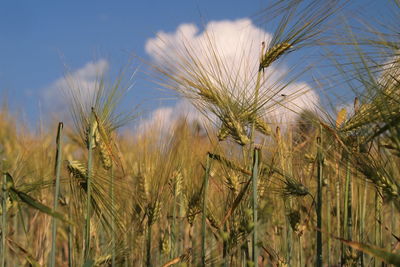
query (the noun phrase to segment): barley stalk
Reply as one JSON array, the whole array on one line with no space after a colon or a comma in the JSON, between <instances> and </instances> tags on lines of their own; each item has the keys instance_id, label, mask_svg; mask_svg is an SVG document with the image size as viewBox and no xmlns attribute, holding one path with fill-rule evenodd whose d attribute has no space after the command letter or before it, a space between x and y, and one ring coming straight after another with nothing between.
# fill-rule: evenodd
<instances>
[{"instance_id":1,"label":"barley stalk","mask_svg":"<svg viewBox=\"0 0 400 267\"><path fill-rule=\"evenodd\" d=\"M383 246L382 223L382 211L383 201L381 196L382 194L382 189L378 187L375 192L375 244L377 247L382 248ZM382 265L378 259L374 259L374 265L377 266Z\"/></svg>"},{"instance_id":2,"label":"barley stalk","mask_svg":"<svg viewBox=\"0 0 400 267\"><path fill-rule=\"evenodd\" d=\"M352 236L352 185L350 169L350 161L349 156L350 155L346 154L346 177L345 188L344 211L344 218L343 223L344 227L343 230L345 239L350 240L351 240ZM349 246L345 252L343 247L342 246L342 264L345 264L348 259L349 261L349 255L351 255L352 250Z\"/></svg>"},{"instance_id":3,"label":"barley stalk","mask_svg":"<svg viewBox=\"0 0 400 267\"><path fill-rule=\"evenodd\" d=\"M209 155L207 155L206 168L204 176L203 187L202 211L202 224L201 237L202 235L201 242L202 249L201 254L201 258L202 266L205 267L206 265L206 223L207 209L206 211L207 203L207 195L208 189L209 177L211 166L210 167L211 161Z\"/></svg>"},{"instance_id":4,"label":"barley stalk","mask_svg":"<svg viewBox=\"0 0 400 267\"><path fill-rule=\"evenodd\" d=\"M253 228L252 253L252 259L255 267L259 266L258 265L258 225L258 215L257 211L258 207L258 198L257 194L258 190L257 188L258 182L258 177L259 155L259 149L255 147L254 152L253 160L252 175L253 192L252 201L253 220L253 224L254 230Z\"/></svg>"},{"instance_id":5,"label":"barley stalk","mask_svg":"<svg viewBox=\"0 0 400 267\"><path fill-rule=\"evenodd\" d=\"M323 169L323 156L321 146L322 146L321 137L318 137L317 140L318 149L317 156L317 201L316 205L317 221L317 234L316 241L317 245L316 256L316 266L318 267L322 267L323 263L322 239L322 191Z\"/></svg>"},{"instance_id":6,"label":"barley stalk","mask_svg":"<svg viewBox=\"0 0 400 267\"><path fill-rule=\"evenodd\" d=\"M340 237L342 236L341 227L341 209L340 204L341 206L340 191L340 184L339 180L340 176L339 170L340 171L339 163L337 169L337 176L338 174L336 185L336 226L337 230L336 235ZM338 249L337 250L337 255L340 255L339 259L338 260L338 264L342 263L341 262L341 252L343 251L343 246L344 245L340 244Z\"/></svg>"},{"instance_id":7,"label":"barley stalk","mask_svg":"<svg viewBox=\"0 0 400 267\"><path fill-rule=\"evenodd\" d=\"M96 125L94 120L93 107L92 110L89 121L89 136L87 137L88 141L88 151L87 176L87 194L86 213L85 236L85 240L84 255L85 261L89 260L91 256L90 254L91 224L90 222L92 209L91 205L92 191L91 185L92 181L92 170L93 158L92 160L93 152L93 148L95 141L95 135Z\"/></svg>"},{"instance_id":8,"label":"barley stalk","mask_svg":"<svg viewBox=\"0 0 400 267\"><path fill-rule=\"evenodd\" d=\"M56 153L56 157L55 176L56 176L53 207L53 212L56 212L59 198L60 184L60 176L62 161L62 136L63 124L61 121L58 126L57 136L56 141L57 148ZM56 258L56 237L57 225L56 218L52 217L52 243L51 250L50 263L50 267L54 267L55 266Z\"/></svg>"},{"instance_id":9,"label":"barley stalk","mask_svg":"<svg viewBox=\"0 0 400 267\"><path fill-rule=\"evenodd\" d=\"M367 190L368 182L366 178L365 180L364 187L364 191L362 195L363 197L362 201L361 210L362 211L360 221L361 219L360 232L361 236L360 237L360 242L364 242L365 238L364 235L366 230L365 225L366 218L367 202L367 196L368 192ZM364 266L364 253L362 253L361 256L361 266Z\"/></svg>"},{"instance_id":10,"label":"barley stalk","mask_svg":"<svg viewBox=\"0 0 400 267\"><path fill-rule=\"evenodd\" d=\"M7 208L8 192L7 177L6 173L3 173L2 192L2 218L1 247L1 254L0 265L1 267L5 267L6 266L7 254L7 244L6 242L8 225L7 222Z\"/></svg>"},{"instance_id":11,"label":"barley stalk","mask_svg":"<svg viewBox=\"0 0 400 267\"><path fill-rule=\"evenodd\" d=\"M328 182L328 183L326 186L326 197L327 201L326 206L326 211L327 229L327 233L331 233L332 232L331 221L331 195L330 182ZM326 236L327 240L327 256L326 261L329 267L331 264L331 254L332 246L331 237L328 235Z\"/></svg>"},{"instance_id":12,"label":"barley stalk","mask_svg":"<svg viewBox=\"0 0 400 267\"><path fill-rule=\"evenodd\" d=\"M111 265L112 267L116 266L116 249L115 222L115 216L112 216L111 221L111 232L112 238L111 243L112 248ZM112 165L110 163L109 168L110 168L109 172L111 180L110 183L111 183L110 188L111 205L114 209L115 205L115 201L114 190L115 190L114 185L114 169Z\"/></svg>"}]
</instances>

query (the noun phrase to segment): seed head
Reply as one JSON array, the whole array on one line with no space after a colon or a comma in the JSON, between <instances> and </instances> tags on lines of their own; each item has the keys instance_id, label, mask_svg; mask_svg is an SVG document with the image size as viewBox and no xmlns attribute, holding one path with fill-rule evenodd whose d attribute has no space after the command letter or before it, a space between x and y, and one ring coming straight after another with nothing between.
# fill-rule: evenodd
<instances>
[{"instance_id":1,"label":"seed head","mask_svg":"<svg viewBox=\"0 0 400 267\"><path fill-rule=\"evenodd\" d=\"M279 44L278 44L268 49L262 58L261 63L260 61L259 71L263 70L268 67L275 61L280 57L286 52L288 52L291 47L293 46L286 42L284 42Z\"/></svg>"}]
</instances>

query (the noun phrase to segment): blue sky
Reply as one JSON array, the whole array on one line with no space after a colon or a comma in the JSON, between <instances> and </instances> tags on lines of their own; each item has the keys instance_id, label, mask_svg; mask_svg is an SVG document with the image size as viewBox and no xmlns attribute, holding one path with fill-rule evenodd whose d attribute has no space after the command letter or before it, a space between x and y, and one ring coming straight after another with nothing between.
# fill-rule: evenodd
<instances>
[{"instance_id":1,"label":"blue sky","mask_svg":"<svg viewBox=\"0 0 400 267\"><path fill-rule=\"evenodd\" d=\"M37 114L39 90L43 89L62 76L65 70L64 63L71 69L77 69L83 67L87 62L100 58L106 58L112 62L110 66L118 68L127 62L130 52L136 53L140 56L145 57L144 47L147 39L153 37L157 31L173 31L180 23L189 22L200 24L206 20L234 19L249 16L255 13L261 6L260 1L161 1L157 1L2 1L0 11L0 89L2 98L5 91L13 107L23 105L25 112L35 118Z\"/></svg>"},{"instance_id":2,"label":"blue sky","mask_svg":"<svg viewBox=\"0 0 400 267\"><path fill-rule=\"evenodd\" d=\"M251 17L261 9L267 2L260 0L247 1L169 0L160 0L156 1L3 1L0 5L0 98L7 97L13 111L22 111L27 120L37 120L39 113L39 104L42 91L64 76L65 69L64 63L73 71L82 68L89 62L104 58L110 63L110 68L114 70L126 64L131 52L135 53L141 57L147 57L145 50L145 45L149 38L154 38L156 31L173 32L183 23L193 23L197 25L201 25L209 21L228 20ZM155 90L156 86L143 81L140 74L133 92L129 96L128 103L138 104L149 98L156 99L161 95ZM370 5L375 1L366 1Z\"/></svg>"}]
</instances>

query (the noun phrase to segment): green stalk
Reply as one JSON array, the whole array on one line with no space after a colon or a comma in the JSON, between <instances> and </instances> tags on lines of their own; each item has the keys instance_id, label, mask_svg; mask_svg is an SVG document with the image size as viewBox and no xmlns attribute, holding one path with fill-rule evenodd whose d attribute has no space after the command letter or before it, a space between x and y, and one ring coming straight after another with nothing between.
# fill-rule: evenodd
<instances>
[{"instance_id":1,"label":"green stalk","mask_svg":"<svg viewBox=\"0 0 400 267\"><path fill-rule=\"evenodd\" d=\"M58 126L57 136L56 141L57 146L56 155L56 162L55 171L56 179L54 196L53 211L54 213L57 209L57 206L58 202L60 187L60 176L62 161L62 136L63 124L61 121ZM50 263L50 267L54 267L55 266L56 256L56 239L57 223L56 218L52 217L52 243L51 250Z\"/></svg>"},{"instance_id":2,"label":"green stalk","mask_svg":"<svg viewBox=\"0 0 400 267\"><path fill-rule=\"evenodd\" d=\"M359 219L358 218L359 223L358 232L358 242L360 242L361 243L363 238L362 235L363 228L362 223L363 225L362 218L362 212L363 214L362 206L361 191L361 187L359 184L357 187L357 192L358 200L357 198L358 204L357 202L358 207L357 212ZM360 265L363 266L363 254L361 254L360 257L359 262L360 260Z\"/></svg>"},{"instance_id":3,"label":"green stalk","mask_svg":"<svg viewBox=\"0 0 400 267\"><path fill-rule=\"evenodd\" d=\"M362 209L360 221L360 242L364 242L365 227L366 211L367 193L368 184L368 180L366 179L365 178L364 191L362 202ZM363 267L364 265L364 253L362 253L360 257L361 261L361 266Z\"/></svg>"},{"instance_id":4,"label":"green stalk","mask_svg":"<svg viewBox=\"0 0 400 267\"><path fill-rule=\"evenodd\" d=\"M330 183L328 183L326 192L327 202L326 214L327 220L327 233L331 233L331 196ZM331 264L331 247L332 247L330 235L328 235L330 234L326 235L327 241L327 260L326 260L329 267Z\"/></svg>"},{"instance_id":5,"label":"green stalk","mask_svg":"<svg viewBox=\"0 0 400 267\"><path fill-rule=\"evenodd\" d=\"M341 165L338 165L338 178L336 184L336 216L337 222L336 220L337 226L337 235L338 237L342 237L341 230L341 209L340 204L341 206L340 195L340 190L339 173L340 169L339 166ZM338 248L337 254L340 255L338 263L339 265L341 262L341 253L343 246L342 242Z\"/></svg>"},{"instance_id":6,"label":"green stalk","mask_svg":"<svg viewBox=\"0 0 400 267\"><path fill-rule=\"evenodd\" d=\"M7 253L6 243L7 229L7 200L8 196L7 189L7 177L6 173L3 173L2 194L2 223L1 244L1 254L0 267L4 267L6 263Z\"/></svg>"},{"instance_id":7,"label":"green stalk","mask_svg":"<svg viewBox=\"0 0 400 267\"><path fill-rule=\"evenodd\" d=\"M255 261L258 257L258 252L256 247L257 233L257 225L256 227L257 219L257 190L258 156L258 149L254 149L253 154L252 151L254 146L253 142L255 133L255 122L251 123L250 140L249 150L250 160L250 164L253 160L252 172L253 194L253 220L254 224L253 235L253 245L252 243L253 248L252 255L255 266L258 266L258 262ZM259 96L259 92L261 85L261 81L263 70L259 69L257 76L256 84L254 89L255 93L254 104L254 110L257 110L258 100ZM261 51L261 57L262 59L262 55L263 51ZM257 161L255 158L257 155ZM257 166L254 165L257 163Z\"/></svg>"},{"instance_id":8,"label":"green stalk","mask_svg":"<svg viewBox=\"0 0 400 267\"><path fill-rule=\"evenodd\" d=\"M351 176L350 171L350 160L348 160L347 165L346 176L346 180L348 180L348 209L347 228L347 238L348 240L352 240L352 229L353 225L352 210L353 188L352 180ZM351 252L351 248L349 248L350 250Z\"/></svg>"},{"instance_id":9,"label":"green stalk","mask_svg":"<svg viewBox=\"0 0 400 267\"><path fill-rule=\"evenodd\" d=\"M317 207L316 205L317 213L317 253L316 266L318 267L322 267L323 262L322 261L322 206L322 189L323 161L323 157L321 149L321 139L319 136L317 139L318 148L317 155Z\"/></svg>"},{"instance_id":10,"label":"green stalk","mask_svg":"<svg viewBox=\"0 0 400 267\"><path fill-rule=\"evenodd\" d=\"M258 175L259 153L259 149L255 147L254 152L253 163L252 174L253 194L252 198L253 218L253 223L254 227L253 232L252 253L252 257L254 264L255 267L259 266L258 265L258 257L257 236L258 232L257 221L258 221L257 214L257 205Z\"/></svg>"},{"instance_id":11,"label":"green stalk","mask_svg":"<svg viewBox=\"0 0 400 267\"><path fill-rule=\"evenodd\" d=\"M207 203L207 195L209 178L210 168L210 158L211 157L207 156L206 167L204 178L203 200L202 203L202 247L201 256L202 266L206 266L206 215L207 209L206 211Z\"/></svg>"},{"instance_id":12,"label":"green stalk","mask_svg":"<svg viewBox=\"0 0 400 267\"><path fill-rule=\"evenodd\" d=\"M112 257L111 266L114 267L115 265L115 226L114 215L111 221L112 237ZM111 199L111 206L113 210L115 210L114 189L114 169L112 164L110 171L111 181L111 193L110 191Z\"/></svg>"},{"instance_id":13,"label":"green stalk","mask_svg":"<svg viewBox=\"0 0 400 267\"><path fill-rule=\"evenodd\" d=\"M261 87L261 80L264 70L260 69L259 70L257 74L257 78L254 90L255 94L254 103L254 110L258 110L257 108L259 95L259 91ZM251 125L250 138L250 143L248 153L249 151L249 156L252 157L253 156L252 152L254 144L253 143L254 136L255 132L255 122L253 121ZM264 42L263 45L261 52L260 59L260 63L261 63L264 51ZM246 166L247 164L247 157L244 157L245 161ZM250 164L253 160L251 157L249 163L250 161ZM243 150L243 154L245 154L244 152ZM256 113L255 116L256 118Z\"/></svg>"},{"instance_id":14,"label":"green stalk","mask_svg":"<svg viewBox=\"0 0 400 267\"><path fill-rule=\"evenodd\" d=\"M92 159L94 141L93 132L93 118L94 116L93 111L93 107L92 110L89 121L89 127L88 142L89 140L88 149L88 157L87 180L87 204L86 211L85 244L84 255L85 261L89 259L90 257L90 229L91 207L91 195L92 163Z\"/></svg>"},{"instance_id":15,"label":"green stalk","mask_svg":"<svg viewBox=\"0 0 400 267\"><path fill-rule=\"evenodd\" d=\"M375 193L375 218L376 216L375 223L375 245L380 248L384 247L383 246L382 231L382 197L381 199L382 189L378 187ZM374 259L374 265L376 266L380 266L379 262L381 262L377 259ZM382 265L383 267L383 262Z\"/></svg>"},{"instance_id":16,"label":"green stalk","mask_svg":"<svg viewBox=\"0 0 400 267\"><path fill-rule=\"evenodd\" d=\"M344 238L348 240L351 240L352 236L351 237L352 227L352 186L350 172L350 162L349 158L347 158L346 171L345 193L344 214ZM344 247L342 247L342 265L344 265L346 260L345 256ZM351 248L350 247L346 248L351 252ZM349 157L349 155L346 156Z\"/></svg>"}]
</instances>

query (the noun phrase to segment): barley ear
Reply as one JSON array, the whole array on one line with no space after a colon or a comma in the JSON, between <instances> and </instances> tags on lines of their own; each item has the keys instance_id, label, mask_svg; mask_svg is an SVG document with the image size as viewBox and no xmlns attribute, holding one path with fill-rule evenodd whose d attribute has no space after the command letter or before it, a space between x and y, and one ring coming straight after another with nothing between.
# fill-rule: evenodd
<instances>
[{"instance_id":1,"label":"barley ear","mask_svg":"<svg viewBox=\"0 0 400 267\"><path fill-rule=\"evenodd\" d=\"M288 52L291 47L292 49L292 45L286 42L284 42L279 44L272 46L274 47L269 48L263 56L259 66L259 71L260 71L268 67L286 52Z\"/></svg>"}]
</instances>

